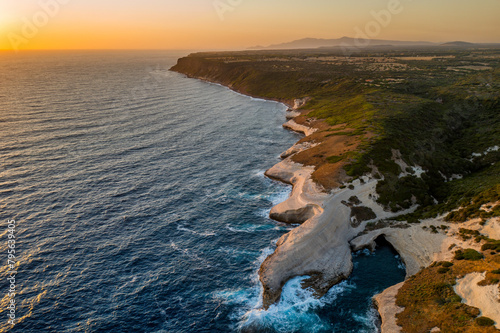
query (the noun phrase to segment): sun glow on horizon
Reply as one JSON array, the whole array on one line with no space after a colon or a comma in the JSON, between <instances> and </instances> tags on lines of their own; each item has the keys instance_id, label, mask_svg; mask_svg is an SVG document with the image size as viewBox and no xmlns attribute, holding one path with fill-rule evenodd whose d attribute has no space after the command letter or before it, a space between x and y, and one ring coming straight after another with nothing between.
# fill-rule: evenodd
<instances>
[{"instance_id":1,"label":"sun glow on horizon","mask_svg":"<svg viewBox=\"0 0 500 333\"><path fill-rule=\"evenodd\" d=\"M500 0L484 0L479 4L464 0L443 0L439 2L428 0L415 1L403 0L375 0L362 4L348 0L320 1L314 5L297 0L278 0L271 2L264 0L242 1L216 0L146 0L141 3L133 0L111 1L104 2L96 0L4 0L0 5L0 49L16 49L20 50L39 49L243 49L251 46L275 44L307 37L324 38L355 37L356 31L361 30L374 19L382 21L382 28L373 39L425 40L439 42L462 40L473 42L500 42L500 21L497 14L500 10ZM400 11L386 20L379 14L395 3L399 3Z\"/></svg>"}]
</instances>

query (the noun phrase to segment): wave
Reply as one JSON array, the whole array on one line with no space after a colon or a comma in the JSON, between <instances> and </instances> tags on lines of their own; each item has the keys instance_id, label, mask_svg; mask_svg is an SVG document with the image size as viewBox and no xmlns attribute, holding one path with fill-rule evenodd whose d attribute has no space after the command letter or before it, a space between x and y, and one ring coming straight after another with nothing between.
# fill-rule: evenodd
<instances>
[{"instance_id":1,"label":"wave","mask_svg":"<svg viewBox=\"0 0 500 333\"><path fill-rule=\"evenodd\" d=\"M192 251L192 250L179 247L175 242L171 241L170 243L170 247L176 251L180 252L183 256L187 257L192 260L200 262L206 266L208 268L212 267L212 265L206 259L202 258Z\"/></svg>"},{"instance_id":2,"label":"wave","mask_svg":"<svg viewBox=\"0 0 500 333\"><path fill-rule=\"evenodd\" d=\"M229 247L221 247L216 251L225 253L231 256L254 256L259 253L252 251L237 248Z\"/></svg>"},{"instance_id":3,"label":"wave","mask_svg":"<svg viewBox=\"0 0 500 333\"><path fill-rule=\"evenodd\" d=\"M133 276L133 278L129 281L124 284L120 287L117 289L122 289L128 286L129 285L134 284L137 280L137 276Z\"/></svg>"},{"instance_id":4,"label":"wave","mask_svg":"<svg viewBox=\"0 0 500 333\"><path fill-rule=\"evenodd\" d=\"M259 169L257 170L252 170L253 175L256 177L263 179L268 179L265 174L265 172L266 170Z\"/></svg>"},{"instance_id":5,"label":"wave","mask_svg":"<svg viewBox=\"0 0 500 333\"><path fill-rule=\"evenodd\" d=\"M272 206L275 206L282 202L286 201L289 197L291 193L291 187L283 185L282 186L278 191L271 194L265 195L264 194L264 198L271 203ZM269 218L270 210L271 212L271 207L268 208L260 209L256 211L257 215L265 218Z\"/></svg>"},{"instance_id":6,"label":"wave","mask_svg":"<svg viewBox=\"0 0 500 333\"><path fill-rule=\"evenodd\" d=\"M399 255L395 255L395 257L397 260L397 267L402 270L406 271L406 266L402 259Z\"/></svg>"},{"instance_id":7,"label":"wave","mask_svg":"<svg viewBox=\"0 0 500 333\"><path fill-rule=\"evenodd\" d=\"M252 233L258 231L263 231L270 230L264 226L251 224L243 225L239 227L235 227L228 224L226 225L226 229L228 229L230 231L237 233L243 232L244 233ZM266 229L262 230L263 226L264 227Z\"/></svg>"},{"instance_id":8,"label":"wave","mask_svg":"<svg viewBox=\"0 0 500 333\"><path fill-rule=\"evenodd\" d=\"M243 315L238 325L239 332L256 332L264 330L268 330L278 332L321 332L333 329L332 325L318 315L318 310L331 303L343 292L349 288L353 288L356 286L344 282L334 287L322 298L316 298L312 289L303 289L301 285L307 276L293 278L285 284L279 303L270 306L268 310L263 310L260 298L254 307Z\"/></svg>"},{"instance_id":9,"label":"wave","mask_svg":"<svg viewBox=\"0 0 500 333\"><path fill-rule=\"evenodd\" d=\"M177 226L177 230L182 231L188 232L195 235L207 237L210 236L217 236L218 234L212 231L199 232L183 227L185 226L179 225Z\"/></svg>"},{"instance_id":10,"label":"wave","mask_svg":"<svg viewBox=\"0 0 500 333\"><path fill-rule=\"evenodd\" d=\"M379 332L379 327L380 323L379 314L377 310L373 307L372 307L368 309L368 310L364 315L360 315L355 313L352 314L353 319L358 322L362 324L362 325L367 328L359 330L355 333L368 333Z\"/></svg>"},{"instance_id":11,"label":"wave","mask_svg":"<svg viewBox=\"0 0 500 333\"><path fill-rule=\"evenodd\" d=\"M356 288L355 284L345 281L335 286L322 298L316 298L312 289L303 289L301 285L308 276L297 277L288 281L283 288L280 302L271 306L266 311L262 307L262 297L263 289L256 269L252 276L253 286L249 288L241 288L221 291L215 294L216 298L221 299L224 304L234 307L231 319L237 322L234 330L241 332L316 332L333 331L333 325L318 314L318 310L335 301L340 294L352 288ZM266 247L254 263L256 268L260 267L263 261L275 251L272 247ZM356 320L375 323L376 313L370 313L365 316L359 316Z\"/></svg>"},{"instance_id":12,"label":"wave","mask_svg":"<svg viewBox=\"0 0 500 333\"><path fill-rule=\"evenodd\" d=\"M265 225L250 224L246 224L238 226L234 226L227 224L226 229L232 232L237 233L248 233L263 232L271 230L281 231L286 232L292 230L293 228L292 226L284 225L265 224ZM268 216L267 214L266 217Z\"/></svg>"},{"instance_id":13,"label":"wave","mask_svg":"<svg viewBox=\"0 0 500 333\"><path fill-rule=\"evenodd\" d=\"M292 191L291 187L283 185L283 187L279 190L281 191L276 192L269 197L269 199L273 205L276 205L282 202L283 202L289 198Z\"/></svg>"},{"instance_id":14,"label":"wave","mask_svg":"<svg viewBox=\"0 0 500 333\"><path fill-rule=\"evenodd\" d=\"M368 249L365 249L352 253L352 255L354 258L359 256L361 255L366 256L370 256L375 255L375 252L373 252Z\"/></svg>"}]
</instances>

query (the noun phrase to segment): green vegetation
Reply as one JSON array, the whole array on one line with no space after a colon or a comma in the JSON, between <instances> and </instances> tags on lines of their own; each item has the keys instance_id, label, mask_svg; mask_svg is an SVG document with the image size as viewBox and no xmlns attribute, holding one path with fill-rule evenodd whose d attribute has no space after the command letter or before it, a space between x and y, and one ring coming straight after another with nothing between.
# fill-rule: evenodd
<instances>
[{"instance_id":1,"label":"green vegetation","mask_svg":"<svg viewBox=\"0 0 500 333\"><path fill-rule=\"evenodd\" d=\"M455 253L454 259L457 260L480 260L484 258L482 254L477 251L473 249L467 249L463 250L457 250Z\"/></svg>"},{"instance_id":2,"label":"green vegetation","mask_svg":"<svg viewBox=\"0 0 500 333\"><path fill-rule=\"evenodd\" d=\"M472 238L473 237L480 237L480 235L479 231L475 230L466 229L464 228L460 228L459 230L459 234L463 241L464 240L468 240Z\"/></svg>"},{"instance_id":3,"label":"green vegetation","mask_svg":"<svg viewBox=\"0 0 500 333\"><path fill-rule=\"evenodd\" d=\"M325 137L338 136L354 136L363 135L364 133L364 131L359 129L358 130L350 131L337 131L326 135Z\"/></svg>"},{"instance_id":4,"label":"green vegetation","mask_svg":"<svg viewBox=\"0 0 500 333\"><path fill-rule=\"evenodd\" d=\"M327 158L327 161L330 163L336 163L341 161L345 158L342 156L331 156Z\"/></svg>"},{"instance_id":5,"label":"green vegetation","mask_svg":"<svg viewBox=\"0 0 500 333\"><path fill-rule=\"evenodd\" d=\"M494 184L491 188L487 189L471 198L467 198L462 199L463 206L459 210L455 211L449 213L446 218L448 221L463 222L469 219L479 217L483 219L487 219L491 217L500 215L500 205L495 205L497 206L491 208L490 212L486 212L485 210L481 210L481 207L486 204L500 200L500 184Z\"/></svg>"},{"instance_id":6,"label":"green vegetation","mask_svg":"<svg viewBox=\"0 0 500 333\"><path fill-rule=\"evenodd\" d=\"M497 253L500 253L500 240L498 240L486 239L486 243L482 245L482 246L481 250L483 251L490 250Z\"/></svg>"},{"instance_id":7,"label":"green vegetation","mask_svg":"<svg viewBox=\"0 0 500 333\"><path fill-rule=\"evenodd\" d=\"M437 272L441 274L442 274L446 273L450 271L450 269L445 267L442 267L438 269Z\"/></svg>"},{"instance_id":8,"label":"green vegetation","mask_svg":"<svg viewBox=\"0 0 500 333\"><path fill-rule=\"evenodd\" d=\"M492 326L496 323L493 320L487 317L481 316L483 317L480 317L476 318L476 323L480 326Z\"/></svg>"}]
</instances>

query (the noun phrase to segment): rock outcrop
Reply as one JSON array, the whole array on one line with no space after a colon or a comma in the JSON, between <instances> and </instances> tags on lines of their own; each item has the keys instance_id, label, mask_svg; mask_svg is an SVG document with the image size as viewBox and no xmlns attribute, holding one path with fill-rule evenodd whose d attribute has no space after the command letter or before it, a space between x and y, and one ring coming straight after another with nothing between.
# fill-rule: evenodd
<instances>
[{"instance_id":1,"label":"rock outcrop","mask_svg":"<svg viewBox=\"0 0 500 333\"><path fill-rule=\"evenodd\" d=\"M401 327L397 325L397 323L395 315L403 311L405 309L396 305L396 296L400 288L403 286L404 282L398 284L390 287L385 290L381 293L377 295L373 298L376 307L380 315L381 319L381 333L396 333L401 332Z\"/></svg>"},{"instance_id":2,"label":"rock outcrop","mask_svg":"<svg viewBox=\"0 0 500 333\"><path fill-rule=\"evenodd\" d=\"M357 235L363 228L363 224L356 228L351 226L351 208L341 203L354 196L358 197L362 204L371 208L376 215L383 216L387 215L380 206L373 201L371 194L375 191L376 181L372 180L367 181L362 185L358 179L354 190L346 188L337 190L329 194L323 193L311 179L312 167L304 167L287 159L281 162L269 170L266 174L273 178L293 184L294 188L289 199L274 207L270 214L286 214L310 206L314 206L314 215L297 228L282 236L278 242L275 252L265 260L260 269L259 276L264 288L263 299L263 304L265 308L278 301L284 284L290 279L297 276L311 276L305 281L306 285L313 288L318 296L325 294L331 287L349 276L352 270L352 261L349 241Z\"/></svg>"}]
</instances>

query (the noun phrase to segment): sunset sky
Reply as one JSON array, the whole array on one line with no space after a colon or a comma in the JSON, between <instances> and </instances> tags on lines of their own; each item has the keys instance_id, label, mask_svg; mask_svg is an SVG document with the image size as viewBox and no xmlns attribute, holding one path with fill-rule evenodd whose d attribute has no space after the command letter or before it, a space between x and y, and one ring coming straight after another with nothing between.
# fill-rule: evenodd
<instances>
[{"instance_id":1,"label":"sunset sky","mask_svg":"<svg viewBox=\"0 0 500 333\"><path fill-rule=\"evenodd\" d=\"M203 0L0 0L0 49L210 49L234 49L284 42L307 37L336 38L347 36L355 37L357 29L363 31L368 23L375 20L372 13L388 9L391 3L400 2L400 12L391 16L387 24L372 38L410 40L425 40L439 42L462 40L474 42L500 42L500 0L412 0Z\"/></svg>"}]
</instances>

